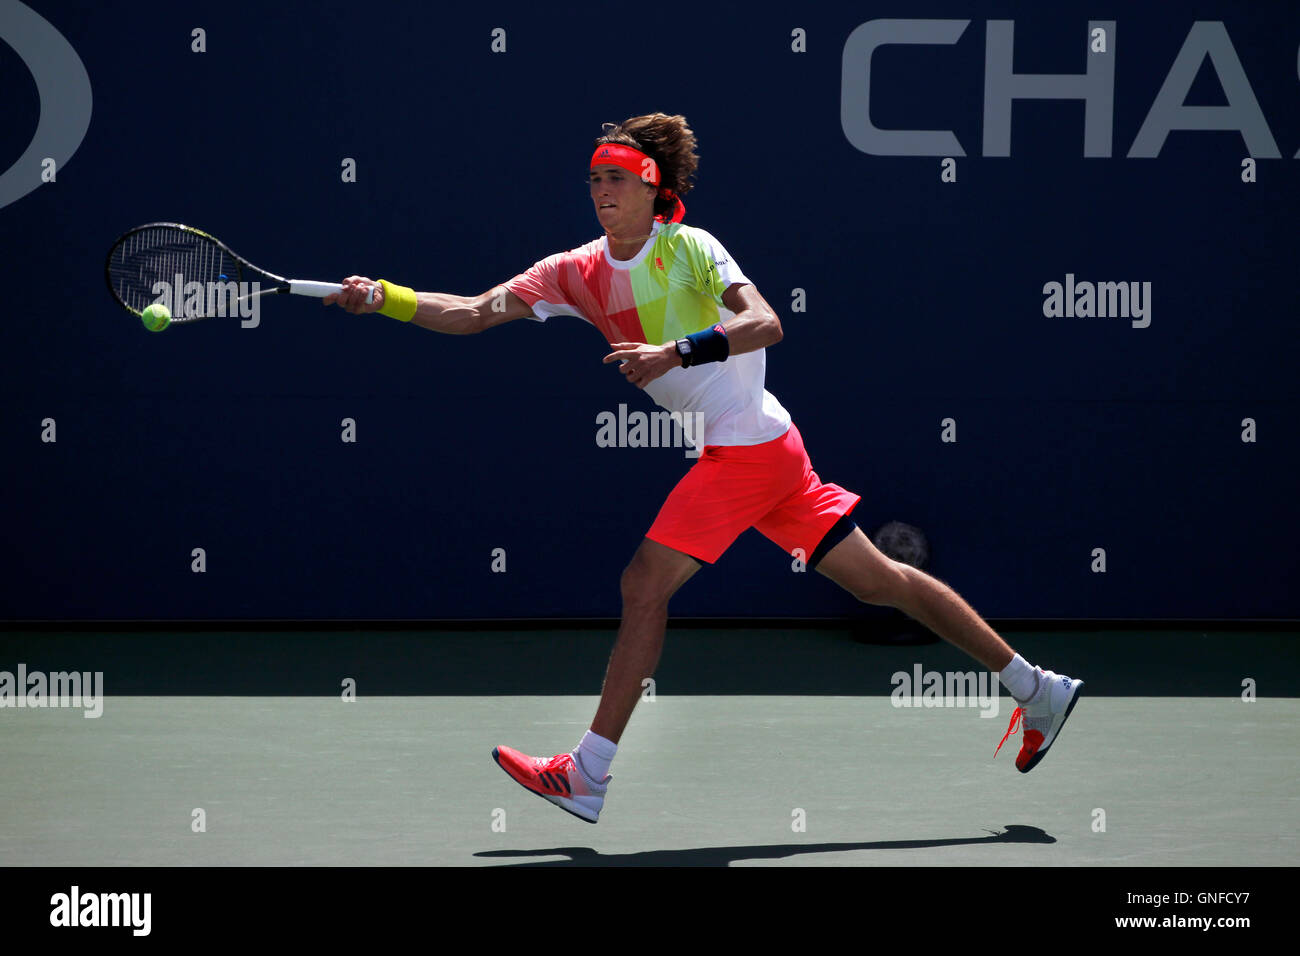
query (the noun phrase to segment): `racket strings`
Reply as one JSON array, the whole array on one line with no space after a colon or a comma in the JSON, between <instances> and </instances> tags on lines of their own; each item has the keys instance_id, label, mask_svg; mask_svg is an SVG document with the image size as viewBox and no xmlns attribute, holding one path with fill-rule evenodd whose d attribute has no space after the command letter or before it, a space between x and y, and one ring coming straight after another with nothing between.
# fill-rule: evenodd
<instances>
[{"instance_id":1,"label":"racket strings","mask_svg":"<svg viewBox=\"0 0 1300 956\"><path fill-rule=\"evenodd\" d=\"M203 234L175 227L158 226L137 230L121 240L110 256L108 269L109 283L114 293L128 308L138 313L157 301L168 305L175 322L189 321L212 314L237 315L240 277L240 263L221 246Z\"/></svg>"}]
</instances>

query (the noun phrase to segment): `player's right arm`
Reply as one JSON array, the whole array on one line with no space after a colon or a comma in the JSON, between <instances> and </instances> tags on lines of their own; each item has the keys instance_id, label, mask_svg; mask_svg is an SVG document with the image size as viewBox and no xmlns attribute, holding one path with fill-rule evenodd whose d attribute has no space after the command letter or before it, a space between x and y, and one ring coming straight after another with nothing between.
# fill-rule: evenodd
<instances>
[{"instance_id":1,"label":"player's right arm","mask_svg":"<svg viewBox=\"0 0 1300 956\"><path fill-rule=\"evenodd\" d=\"M532 310L524 301L503 286L499 285L477 296L470 297L434 292L416 292L417 308L412 323L434 331L450 334L473 334L513 320L532 316ZM383 307L383 288L374 280L359 276L351 276L343 281L343 292L323 299L325 305L336 303L350 313L363 314L376 312ZM366 297L371 287L375 288L374 301L367 303Z\"/></svg>"}]
</instances>

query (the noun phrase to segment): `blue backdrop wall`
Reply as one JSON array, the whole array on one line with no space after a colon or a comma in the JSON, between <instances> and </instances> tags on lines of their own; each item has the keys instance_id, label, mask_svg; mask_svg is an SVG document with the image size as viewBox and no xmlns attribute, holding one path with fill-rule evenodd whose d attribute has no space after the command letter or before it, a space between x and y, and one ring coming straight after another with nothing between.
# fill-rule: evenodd
<instances>
[{"instance_id":1,"label":"blue backdrop wall","mask_svg":"<svg viewBox=\"0 0 1300 956\"><path fill-rule=\"evenodd\" d=\"M923 528L932 543L932 568L988 616L1012 618L1294 618L1300 615L1297 563L1297 151L1300 146L1300 6L1268 3L1125 3L1121 11L1066 1L1042 9L978 0L884 8L770 2L682 7L682 23L662 26L639 5L601 6L577 15L534 4L83 4L0 0L0 233L3 237L3 550L0 617L14 619L439 618L617 615L618 573L689 461L680 449L598 447L598 415L654 408L602 361L605 341L579 319L512 323L479 336L451 337L286 296L264 304L256 328L218 318L150 335L108 296L102 270L110 242L131 226L160 219L193 223L274 272L335 281L352 272L473 295L599 233L583 180L599 124L654 110L687 115L703 156L686 221L716 234L783 318L786 339L768 352L768 386L799 423L819 474L864 496L856 517L868 531L895 518ZM752 531L677 597L675 613L708 616L831 616L854 612L855 602ZM1051 284L1137 283L1128 315L1055 314ZM86 103L59 41L70 45L90 84Z\"/></svg>"}]
</instances>

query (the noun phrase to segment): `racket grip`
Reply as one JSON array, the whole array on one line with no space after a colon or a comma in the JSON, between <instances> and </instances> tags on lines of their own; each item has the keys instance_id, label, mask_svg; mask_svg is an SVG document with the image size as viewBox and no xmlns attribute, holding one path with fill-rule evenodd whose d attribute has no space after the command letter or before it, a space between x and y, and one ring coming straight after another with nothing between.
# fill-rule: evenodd
<instances>
[{"instance_id":1,"label":"racket grip","mask_svg":"<svg viewBox=\"0 0 1300 956\"><path fill-rule=\"evenodd\" d=\"M342 284L304 280L289 280L289 292L293 294L322 298L335 294L342 293ZM375 287L373 284L367 294L366 300L367 304L373 303Z\"/></svg>"}]
</instances>

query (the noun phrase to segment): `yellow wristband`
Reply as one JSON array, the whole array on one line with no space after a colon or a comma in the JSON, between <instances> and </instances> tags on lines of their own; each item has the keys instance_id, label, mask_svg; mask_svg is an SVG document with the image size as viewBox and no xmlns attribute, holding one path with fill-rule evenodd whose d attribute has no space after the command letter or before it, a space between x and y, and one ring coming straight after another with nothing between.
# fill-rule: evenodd
<instances>
[{"instance_id":1,"label":"yellow wristband","mask_svg":"<svg viewBox=\"0 0 1300 956\"><path fill-rule=\"evenodd\" d=\"M410 322L415 315L418 305L416 294L413 289L394 284L382 279L378 280L383 290L384 301L382 307L378 310L380 314L405 322Z\"/></svg>"}]
</instances>

